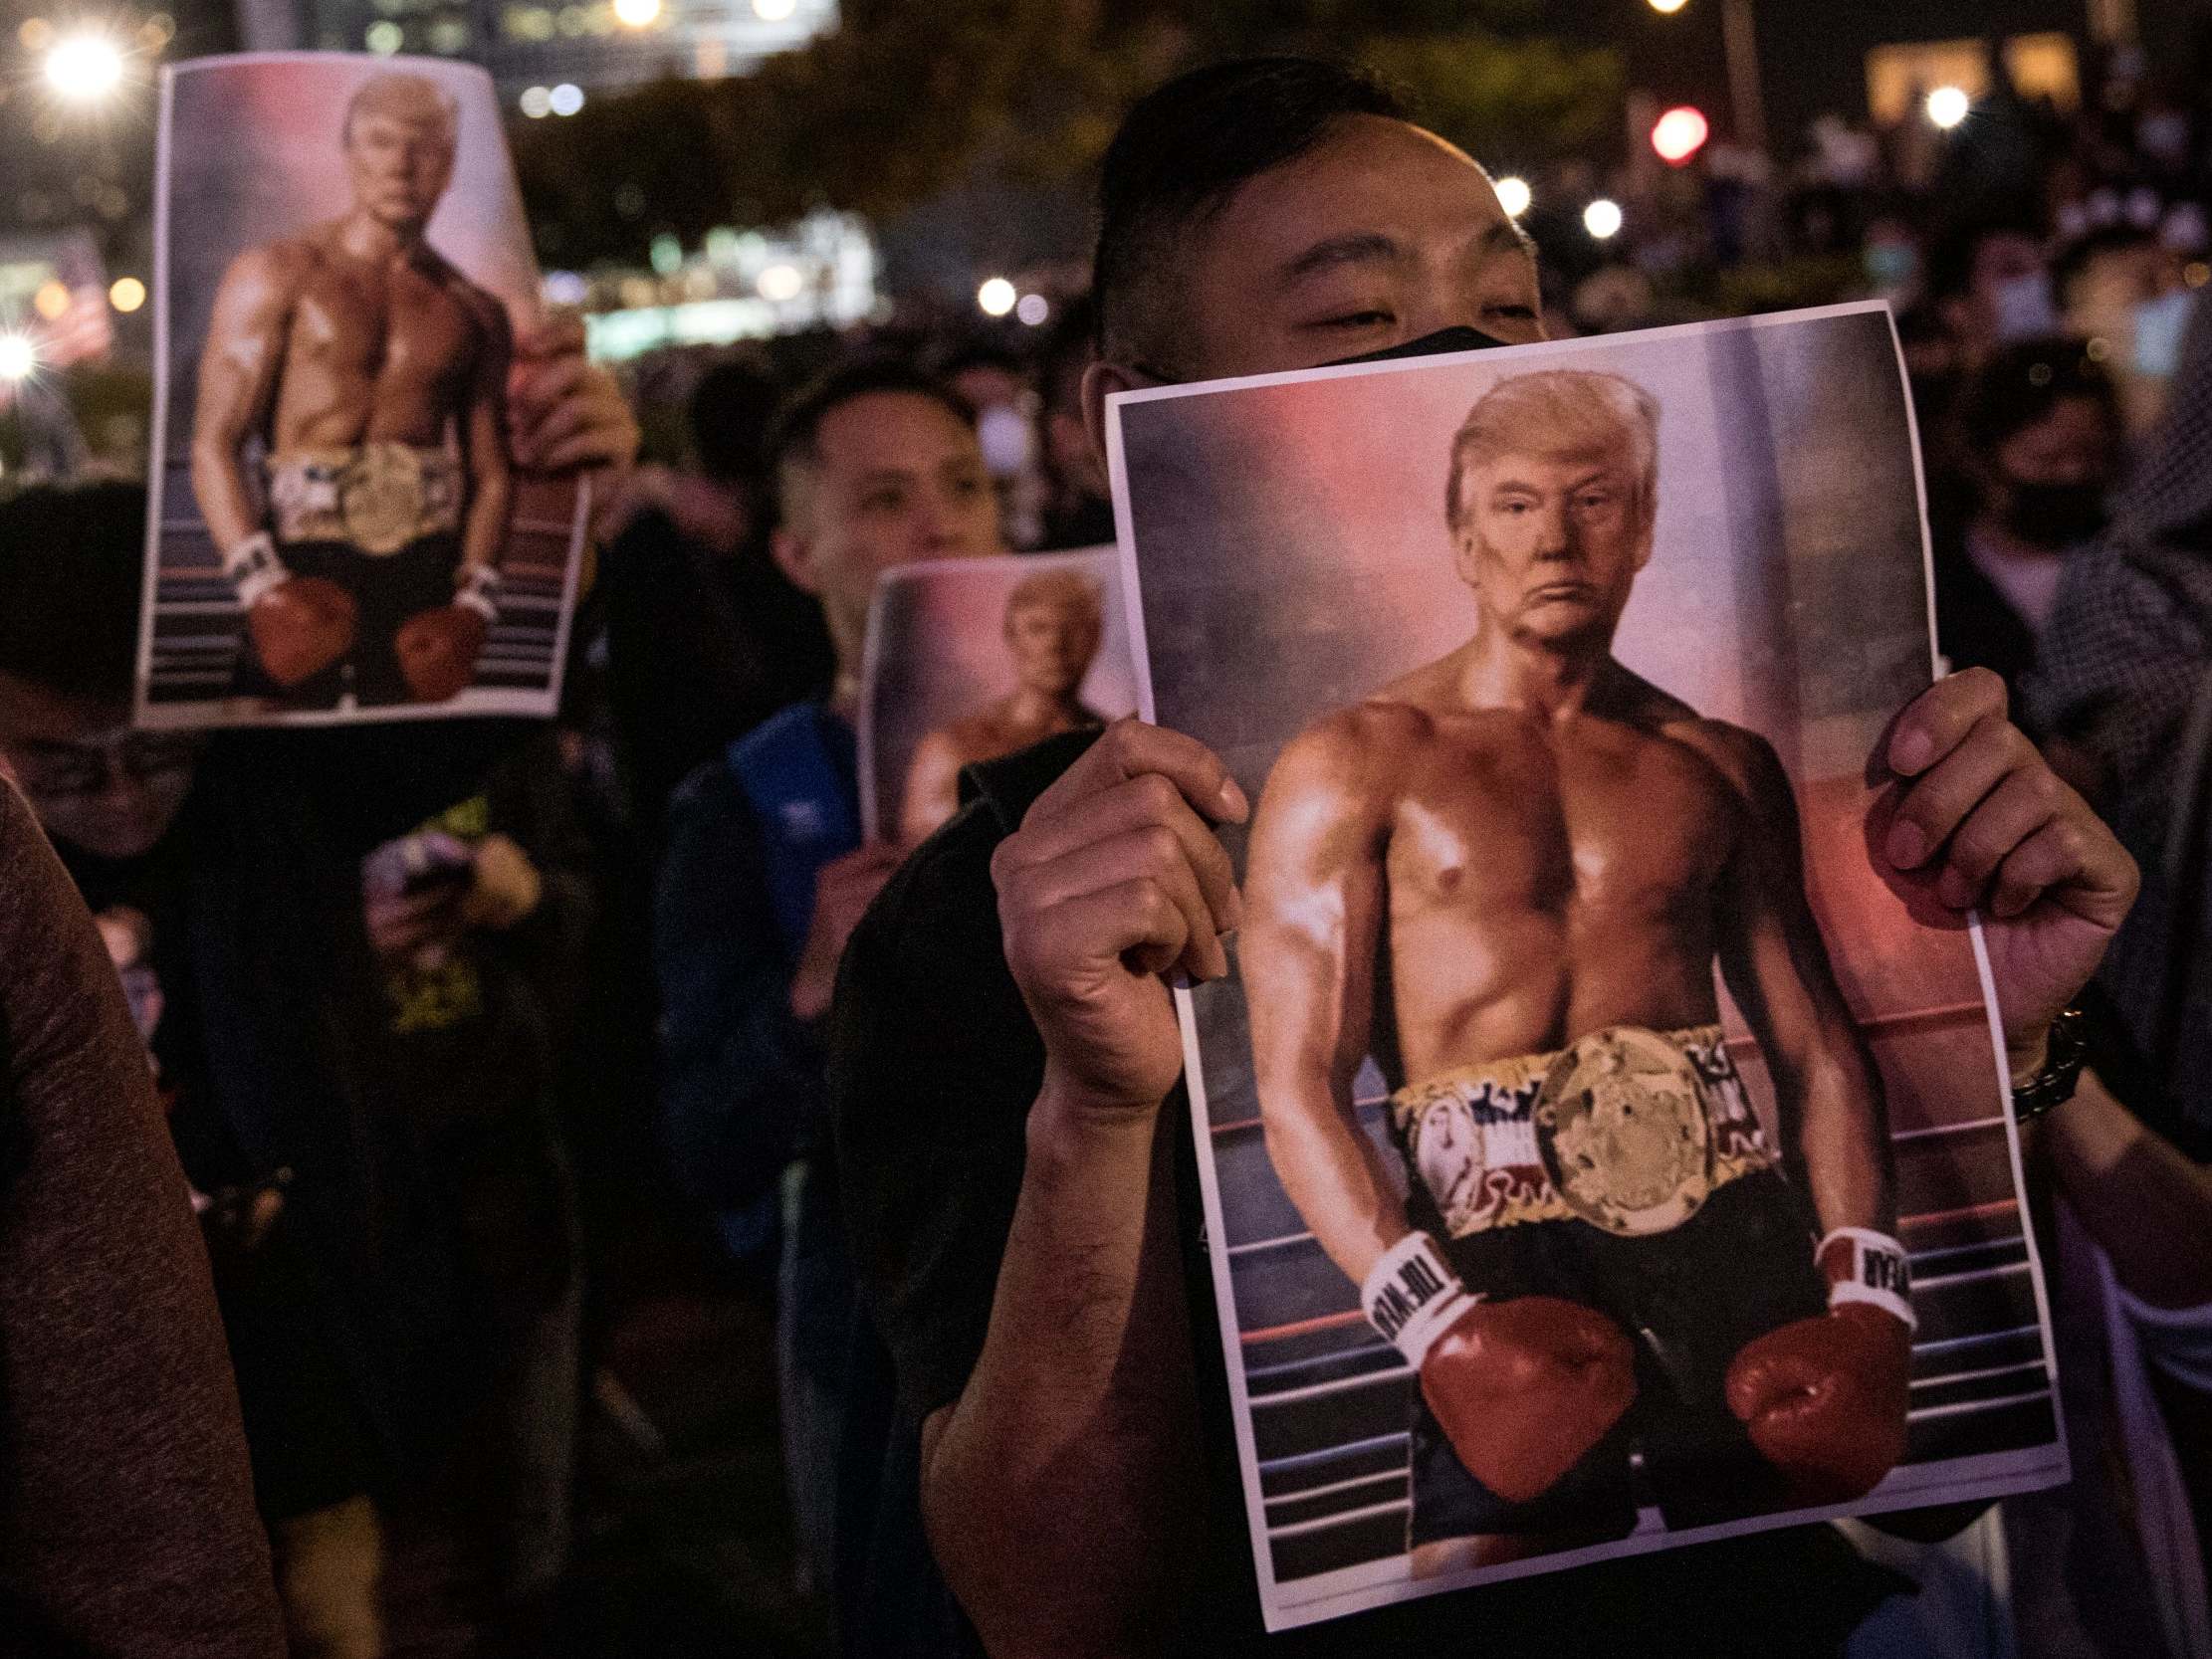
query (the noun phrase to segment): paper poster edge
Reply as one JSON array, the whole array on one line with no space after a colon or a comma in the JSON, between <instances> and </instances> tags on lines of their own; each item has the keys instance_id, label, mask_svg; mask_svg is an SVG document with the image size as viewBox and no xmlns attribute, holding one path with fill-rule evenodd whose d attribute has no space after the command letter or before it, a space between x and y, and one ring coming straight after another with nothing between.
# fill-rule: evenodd
<instances>
[{"instance_id":1,"label":"paper poster edge","mask_svg":"<svg viewBox=\"0 0 2212 1659\"><path fill-rule=\"evenodd\" d=\"M151 660L158 603L159 552L165 492L169 387L169 288L170 150L173 97L177 65L163 65L160 75L155 125L155 194L152 232L153 327L154 378L147 456L146 527L141 562L141 594L133 675L131 725L137 728L155 725L150 697Z\"/></svg>"},{"instance_id":2,"label":"paper poster edge","mask_svg":"<svg viewBox=\"0 0 2212 1659\"><path fill-rule=\"evenodd\" d=\"M486 68L471 61L424 54L380 54L307 49L292 49L212 55L184 60L163 69L165 77L205 71L273 64L318 62L433 69L496 84ZM499 113L499 107L495 93L494 109Z\"/></svg>"},{"instance_id":3,"label":"paper poster edge","mask_svg":"<svg viewBox=\"0 0 2212 1659\"><path fill-rule=\"evenodd\" d=\"M1548 1576L1620 1559L1658 1555L1710 1542L1844 1520L1866 1520L1918 1509L2004 1498L2061 1486L2070 1478L2068 1461L2058 1441L1949 1461L1973 1467L1970 1473L1895 1495L1901 1501L1869 1507L1864 1503L1785 1512L1699 1528L1647 1533L1551 1557L1460 1571L1423 1580L1401 1577L1365 1584L1348 1581L1306 1597L1263 1600L1262 1613L1269 1633L1321 1623L1381 1607L1512 1581ZM1361 1563L1337 1571L1349 1575L1381 1563ZM1338 1575L1316 1575L1316 1583Z\"/></svg>"},{"instance_id":4,"label":"paper poster edge","mask_svg":"<svg viewBox=\"0 0 2212 1659\"><path fill-rule=\"evenodd\" d=\"M1125 389L1106 398L1110 439L1117 410L1136 404L1329 380L1364 377L1476 362L1487 364L1540 353L1565 355L1584 350L1639 346L1652 342L1809 322L1880 311L1894 315L1888 300L1866 299L1737 317L1715 318L1620 332L1496 345L1461 351L1339 364Z\"/></svg>"}]
</instances>

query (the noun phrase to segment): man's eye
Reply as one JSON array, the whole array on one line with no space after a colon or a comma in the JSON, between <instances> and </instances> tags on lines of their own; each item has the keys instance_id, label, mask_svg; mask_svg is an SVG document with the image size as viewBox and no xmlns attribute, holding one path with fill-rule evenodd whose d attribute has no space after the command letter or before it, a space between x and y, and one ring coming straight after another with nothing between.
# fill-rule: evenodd
<instances>
[{"instance_id":1,"label":"man's eye","mask_svg":"<svg viewBox=\"0 0 2212 1659\"><path fill-rule=\"evenodd\" d=\"M1366 310L1341 313L1320 319L1313 326L1324 328L1343 329L1390 325L1395 319L1391 312L1379 310Z\"/></svg>"},{"instance_id":2,"label":"man's eye","mask_svg":"<svg viewBox=\"0 0 2212 1659\"><path fill-rule=\"evenodd\" d=\"M892 512L903 506L904 499L901 492L894 490L880 490L866 493L861 499L860 506L865 512Z\"/></svg>"},{"instance_id":3,"label":"man's eye","mask_svg":"<svg viewBox=\"0 0 2212 1659\"><path fill-rule=\"evenodd\" d=\"M1534 307L1518 304L1488 306L1486 309L1488 314L1519 320L1536 320L1538 313Z\"/></svg>"}]
</instances>

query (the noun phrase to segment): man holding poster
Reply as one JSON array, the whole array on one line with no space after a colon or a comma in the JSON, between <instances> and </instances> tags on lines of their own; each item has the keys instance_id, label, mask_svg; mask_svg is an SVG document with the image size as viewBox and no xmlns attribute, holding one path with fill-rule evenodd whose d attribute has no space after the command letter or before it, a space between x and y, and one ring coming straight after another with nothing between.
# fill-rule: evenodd
<instances>
[{"instance_id":1,"label":"man holding poster","mask_svg":"<svg viewBox=\"0 0 2212 1659\"><path fill-rule=\"evenodd\" d=\"M238 255L220 284L202 358L191 454L192 491L246 615L249 650L241 659L241 690L302 707L332 707L348 692L361 705L448 702L468 687L497 612L498 555L508 535L512 487L504 391L512 345L505 308L428 245L426 230L454 172L458 113L453 98L425 76L384 72L363 83L345 109L340 139L354 200L342 216ZM261 479L254 481L248 454L259 450Z\"/></svg>"},{"instance_id":2,"label":"man holding poster","mask_svg":"<svg viewBox=\"0 0 2212 1659\"><path fill-rule=\"evenodd\" d=\"M1126 721L1098 735L1068 734L975 771L978 797L905 864L851 939L839 988L830 1069L846 1212L867 1305L890 1360L901 1415L884 1502L917 1503L935 1562L973 1626L932 1651L997 1654L1503 1652L1828 1654L1885 1589L1835 1532L1803 1528L1590 1566L1572 1583L1525 1578L1425 1605L1382 1606L1283 1646L1264 1637L1267 1562L1231 1444L1235 1378L1217 1361L1223 1312L1199 1227L1202 1173L1184 1108L1186 1044L1165 976L1220 981L1245 908L1217 830L1244 822L1247 800L1220 756L1187 734ZM1217 64L1158 90L1132 110L1101 169L1100 357L1085 386L1091 433L1103 448L1109 394L1177 381L1307 368L1369 354L1542 339L1535 263L1481 169L1359 76L1302 59ZM1873 745L1872 873L1950 925L1987 898L1994 919L1985 932L2016 1081L2044 1072L2049 1026L2092 973L2136 885L2125 853L2010 724L1996 678L1968 674L1919 695ZM901 1612L930 1617L944 1599L884 1549L873 1585L908 1590ZM905 1539L886 1516L874 1539Z\"/></svg>"},{"instance_id":3,"label":"man holding poster","mask_svg":"<svg viewBox=\"0 0 2212 1659\"><path fill-rule=\"evenodd\" d=\"M1880 1079L1838 988L1806 896L1792 786L1764 738L1697 713L1621 665L1611 647L1634 581L1652 555L1658 497L1658 402L1619 374L1557 369L1506 378L1478 399L1451 446L1445 517L1478 616L1466 645L1307 728L1279 757L1253 818L1243 958L1267 1146L1286 1191L1418 1377L1410 1533L1418 1569L1500 1561L1634 1530L1633 1447L1672 1527L1866 1494L1903 1452L1911 1330ZM1715 960L1778 1079L1782 1156L1769 1143L1721 1037ZM1383 1064L1414 1196L1404 1205L1353 1112L1353 1076L1370 1052Z\"/></svg>"}]
</instances>

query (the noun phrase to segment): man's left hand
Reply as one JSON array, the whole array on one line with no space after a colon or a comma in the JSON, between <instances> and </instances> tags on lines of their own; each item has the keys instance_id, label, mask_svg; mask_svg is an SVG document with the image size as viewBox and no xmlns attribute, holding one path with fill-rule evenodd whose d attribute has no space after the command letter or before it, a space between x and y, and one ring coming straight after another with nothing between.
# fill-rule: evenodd
<instances>
[{"instance_id":1,"label":"man's left hand","mask_svg":"<svg viewBox=\"0 0 2212 1659\"><path fill-rule=\"evenodd\" d=\"M583 322L573 315L559 315L520 334L516 341L508 388L510 444L514 462L523 471L556 475L578 473L589 475L595 503L612 503L638 454L641 432L617 381L608 370L585 361Z\"/></svg>"},{"instance_id":2,"label":"man's left hand","mask_svg":"<svg viewBox=\"0 0 2212 1659\"><path fill-rule=\"evenodd\" d=\"M2040 1067L2051 1022L2086 986L2136 896L2139 876L2133 861L2079 793L2063 781L2009 718L2005 683L1988 669L1970 669L1939 682L1902 710L1870 762L1870 780L1888 783L1877 798L1866 826L1876 869L1923 923L1961 926L1969 909L1979 908L2009 1055L2016 1078Z\"/></svg>"}]
</instances>

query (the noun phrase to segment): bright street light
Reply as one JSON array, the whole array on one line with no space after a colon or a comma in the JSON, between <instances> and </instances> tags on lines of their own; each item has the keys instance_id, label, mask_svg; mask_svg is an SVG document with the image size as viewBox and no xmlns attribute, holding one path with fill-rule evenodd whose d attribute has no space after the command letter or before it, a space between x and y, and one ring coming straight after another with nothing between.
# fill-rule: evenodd
<instances>
[{"instance_id":1,"label":"bright street light","mask_svg":"<svg viewBox=\"0 0 2212 1659\"><path fill-rule=\"evenodd\" d=\"M29 378L38 365L38 356L34 343L25 335L15 332L0 333L0 382L17 383Z\"/></svg>"},{"instance_id":2,"label":"bright street light","mask_svg":"<svg viewBox=\"0 0 2212 1659\"><path fill-rule=\"evenodd\" d=\"M1516 176L1509 176L1496 180L1494 188L1501 207L1512 218L1518 218L1527 211L1532 202L1532 188L1526 181Z\"/></svg>"},{"instance_id":3,"label":"bright street light","mask_svg":"<svg viewBox=\"0 0 2212 1659\"><path fill-rule=\"evenodd\" d=\"M1595 239L1604 241L1619 233L1623 226L1624 216L1622 208L1611 199L1601 198L1588 203L1583 215L1583 222L1588 233Z\"/></svg>"},{"instance_id":4,"label":"bright street light","mask_svg":"<svg viewBox=\"0 0 2212 1659\"><path fill-rule=\"evenodd\" d=\"M43 65L46 78L53 91L73 102L90 103L106 97L119 85L124 73L123 57L118 48L102 33L88 29L61 38L47 52Z\"/></svg>"},{"instance_id":5,"label":"bright street light","mask_svg":"<svg viewBox=\"0 0 2212 1659\"><path fill-rule=\"evenodd\" d=\"M1654 10L1663 15L1671 15L1681 10L1687 0L1648 0Z\"/></svg>"},{"instance_id":6,"label":"bright street light","mask_svg":"<svg viewBox=\"0 0 2212 1659\"><path fill-rule=\"evenodd\" d=\"M147 297L145 285L137 278L125 276L113 282L110 290L110 302L113 310L120 313L128 314L137 311L143 305Z\"/></svg>"},{"instance_id":7,"label":"bright street light","mask_svg":"<svg viewBox=\"0 0 2212 1659\"><path fill-rule=\"evenodd\" d=\"M614 0L613 13L617 21L624 26L635 29L649 27L660 17L662 10L662 0Z\"/></svg>"},{"instance_id":8,"label":"bright street light","mask_svg":"<svg viewBox=\"0 0 2212 1659\"><path fill-rule=\"evenodd\" d=\"M549 108L554 116L570 116L579 111L586 100L580 88L572 84L563 83L553 88L549 95Z\"/></svg>"},{"instance_id":9,"label":"bright street light","mask_svg":"<svg viewBox=\"0 0 2212 1659\"><path fill-rule=\"evenodd\" d=\"M1943 86L1935 89L1928 94L1925 104L1926 113L1931 122L1940 129L1948 130L1955 127L1965 119L1970 109L1970 100L1965 91L1955 86Z\"/></svg>"},{"instance_id":10,"label":"bright street light","mask_svg":"<svg viewBox=\"0 0 2212 1659\"><path fill-rule=\"evenodd\" d=\"M1709 135L1709 124L1702 112L1692 106L1684 105L1668 109L1658 119L1651 133L1651 141L1656 153L1669 165L1684 165L1705 143Z\"/></svg>"},{"instance_id":11,"label":"bright street light","mask_svg":"<svg viewBox=\"0 0 2212 1659\"><path fill-rule=\"evenodd\" d=\"M993 278L981 285L977 297L979 308L988 315L1000 318L1013 311L1018 299L1017 291L1012 283L1002 278Z\"/></svg>"}]
</instances>

